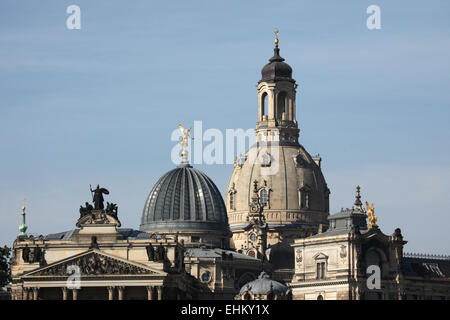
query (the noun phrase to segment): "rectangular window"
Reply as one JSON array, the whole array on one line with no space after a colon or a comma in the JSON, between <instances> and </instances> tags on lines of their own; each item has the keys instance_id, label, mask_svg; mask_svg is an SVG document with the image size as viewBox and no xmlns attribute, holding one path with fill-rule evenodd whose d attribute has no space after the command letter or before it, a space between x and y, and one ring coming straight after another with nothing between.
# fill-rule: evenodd
<instances>
[{"instance_id":1,"label":"rectangular window","mask_svg":"<svg viewBox=\"0 0 450 320\"><path fill-rule=\"evenodd\" d=\"M318 279L325 279L325 262L319 262L318 264L317 262L317 266L316 277Z\"/></svg>"}]
</instances>

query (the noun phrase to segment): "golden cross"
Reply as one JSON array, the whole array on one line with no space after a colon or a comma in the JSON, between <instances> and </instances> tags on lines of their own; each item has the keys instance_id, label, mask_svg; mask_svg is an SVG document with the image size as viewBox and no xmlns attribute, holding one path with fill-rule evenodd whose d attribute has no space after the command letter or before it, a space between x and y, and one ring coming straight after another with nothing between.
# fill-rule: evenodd
<instances>
[{"instance_id":1,"label":"golden cross","mask_svg":"<svg viewBox=\"0 0 450 320\"><path fill-rule=\"evenodd\" d=\"M23 202L22 211L25 211L25 202L26 198L23 198L22 200Z\"/></svg>"},{"instance_id":2,"label":"golden cross","mask_svg":"<svg viewBox=\"0 0 450 320\"><path fill-rule=\"evenodd\" d=\"M279 42L278 38L278 35L279 31L277 27L274 32L276 37L275 38L275 44L277 47Z\"/></svg>"}]
</instances>

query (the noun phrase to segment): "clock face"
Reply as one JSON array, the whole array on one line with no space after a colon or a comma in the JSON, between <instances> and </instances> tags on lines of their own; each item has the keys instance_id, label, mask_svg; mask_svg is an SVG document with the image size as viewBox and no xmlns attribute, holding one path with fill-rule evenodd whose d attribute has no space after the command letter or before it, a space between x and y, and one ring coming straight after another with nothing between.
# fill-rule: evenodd
<instances>
[{"instance_id":1,"label":"clock face","mask_svg":"<svg viewBox=\"0 0 450 320\"><path fill-rule=\"evenodd\" d=\"M255 242L257 239L257 235L255 233L251 233L250 235L249 233L249 239L250 241Z\"/></svg>"}]
</instances>

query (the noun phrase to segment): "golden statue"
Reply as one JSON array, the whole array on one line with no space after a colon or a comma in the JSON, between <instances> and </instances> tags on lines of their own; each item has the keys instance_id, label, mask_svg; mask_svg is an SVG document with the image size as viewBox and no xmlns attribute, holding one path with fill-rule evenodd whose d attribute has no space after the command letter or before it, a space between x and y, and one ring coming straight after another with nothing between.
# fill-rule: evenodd
<instances>
[{"instance_id":1,"label":"golden statue","mask_svg":"<svg viewBox=\"0 0 450 320\"><path fill-rule=\"evenodd\" d=\"M180 145L184 148L183 149L181 153L182 159L182 163L188 163L188 152L186 149L188 145L190 139L193 140L195 139L190 136L190 133L191 129L192 128L186 129L180 124L179 123L179 127L182 134L182 137L180 141Z\"/></svg>"},{"instance_id":2,"label":"golden statue","mask_svg":"<svg viewBox=\"0 0 450 320\"><path fill-rule=\"evenodd\" d=\"M276 46L278 46L279 41L278 39L278 35L279 31L277 27L274 32L276 37L275 36L275 41L274 41Z\"/></svg>"},{"instance_id":3,"label":"golden statue","mask_svg":"<svg viewBox=\"0 0 450 320\"><path fill-rule=\"evenodd\" d=\"M374 204L372 203L371 207L367 201L366 200L367 216L368 214L369 224L369 229L373 227L377 227L377 216L374 215Z\"/></svg>"}]
</instances>

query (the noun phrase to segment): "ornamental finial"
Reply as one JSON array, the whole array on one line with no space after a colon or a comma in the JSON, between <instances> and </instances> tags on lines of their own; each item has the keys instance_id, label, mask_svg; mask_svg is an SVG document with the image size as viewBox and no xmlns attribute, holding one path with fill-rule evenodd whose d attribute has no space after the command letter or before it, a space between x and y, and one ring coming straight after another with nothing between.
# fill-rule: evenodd
<instances>
[{"instance_id":1,"label":"ornamental finial","mask_svg":"<svg viewBox=\"0 0 450 320\"><path fill-rule=\"evenodd\" d=\"M188 153L187 149L186 149L189 143L189 140L195 140L190 135L191 128L187 129L185 129L180 123L179 125L180 130L182 134L182 136L180 141L180 145L182 146L181 156L182 158L181 164L188 164L189 162L188 157Z\"/></svg>"},{"instance_id":2,"label":"ornamental finial","mask_svg":"<svg viewBox=\"0 0 450 320\"><path fill-rule=\"evenodd\" d=\"M359 184L356 188L356 194L355 199L356 197L353 208L354 210L363 211L362 209L362 205L360 193L360 187Z\"/></svg>"},{"instance_id":3,"label":"ornamental finial","mask_svg":"<svg viewBox=\"0 0 450 320\"><path fill-rule=\"evenodd\" d=\"M278 47L279 42L278 35L279 31L277 27L274 32L275 34L275 38L274 42L276 47Z\"/></svg>"},{"instance_id":4,"label":"ornamental finial","mask_svg":"<svg viewBox=\"0 0 450 320\"><path fill-rule=\"evenodd\" d=\"M28 228L28 226L26 224L26 217L25 208L26 210L25 203L25 198L23 198L22 201L23 202L22 209L22 220L20 225L19 228L20 233L18 234L21 236L26 236L26 231Z\"/></svg>"},{"instance_id":5,"label":"ornamental finial","mask_svg":"<svg viewBox=\"0 0 450 320\"><path fill-rule=\"evenodd\" d=\"M366 200L367 216L368 214L369 224L369 229L373 227L377 227L377 216L374 215L374 204L372 203L371 207L367 201Z\"/></svg>"}]
</instances>

